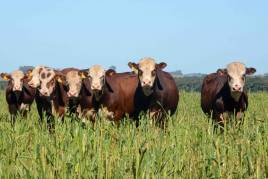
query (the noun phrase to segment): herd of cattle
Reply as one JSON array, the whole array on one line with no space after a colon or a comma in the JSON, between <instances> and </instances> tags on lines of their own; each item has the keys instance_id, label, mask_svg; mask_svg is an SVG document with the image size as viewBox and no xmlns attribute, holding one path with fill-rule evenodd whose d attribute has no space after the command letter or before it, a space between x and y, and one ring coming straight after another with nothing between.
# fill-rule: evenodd
<instances>
[{"instance_id":1,"label":"herd of cattle","mask_svg":"<svg viewBox=\"0 0 268 179\"><path fill-rule=\"evenodd\" d=\"M131 68L131 72L119 73L111 69L106 70L98 64L86 69L81 70L73 68L68 68L61 70L57 70L43 66L38 66L25 73L19 70L9 73L1 73L1 78L9 81L6 90L6 99L13 123L18 112L25 117L35 99L39 116L41 120L46 117L49 122L56 116L63 121L67 112L81 119L84 125L88 121L95 122L99 114L112 121L119 123L121 119L127 116L136 121L138 126L139 118L141 113L148 114L151 119L162 126L168 115L172 115L176 112L179 99L179 93L172 75L162 70L168 65L164 62L157 64L153 58L143 58L137 63L128 62L128 66ZM219 69L217 72L207 75L204 79L201 92L201 106L203 111L214 119L218 124L223 125L225 120L224 113L235 114L237 118L241 118L248 105L248 99L246 91L244 88L246 76L255 73L255 68L246 68L245 65L239 62L235 62L228 65L226 69Z\"/></svg>"}]
</instances>

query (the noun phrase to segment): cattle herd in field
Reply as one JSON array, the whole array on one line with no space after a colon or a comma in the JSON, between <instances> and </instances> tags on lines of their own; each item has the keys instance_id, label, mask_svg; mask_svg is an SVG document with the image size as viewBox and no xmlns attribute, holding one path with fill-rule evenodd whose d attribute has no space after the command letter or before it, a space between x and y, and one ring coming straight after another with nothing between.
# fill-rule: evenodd
<instances>
[{"instance_id":1,"label":"cattle herd in field","mask_svg":"<svg viewBox=\"0 0 268 179\"><path fill-rule=\"evenodd\" d=\"M6 99L13 124L18 113L25 117L30 110L31 105L35 100L39 116L41 121L45 117L50 124L54 119L55 114L62 122L66 114L75 116L85 124L89 121L94 123L99 115L118 124L126 116L134 120L138 126L140 114L145 114L149 116L149 119L162 127L168 116L172 115L176 112L179 99L179 93L172 75L162 70L168 65L165 63L156 63L154 59L150 58L143 58L137 63L129 62L130 72L118 73L111 69L105 70L102 66L98 65L91 66L89 69L83 69L69 68L58 70L44 66L38 66L25 73L19 70L9 73L1 73L1 78L8 81L8 85L6 89ZM253 68L248 68L243 64L239 62L233 62L224 69L220 69L211 74L207 75L204 79L201 92L201 105L203 112L212 117L214 122L222 126L225 124L225 113L235 115L236 119L241 119L248 105L248 99L245 87L246 75L250 75L257 71Z\"/></svg>"}]
</instances>

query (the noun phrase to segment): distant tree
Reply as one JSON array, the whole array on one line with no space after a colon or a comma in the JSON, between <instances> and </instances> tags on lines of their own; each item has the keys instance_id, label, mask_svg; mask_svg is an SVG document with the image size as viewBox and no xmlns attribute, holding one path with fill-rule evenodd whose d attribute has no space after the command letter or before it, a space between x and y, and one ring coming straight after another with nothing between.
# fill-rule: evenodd
<instances>
[{"instance_id":1,"label":"distant tree","mask_svg":"<svg viewBox=\"0 0 268 179\"><path fill-rule=\"evenodd\" d=\"M169 72L174 76L178 76L177 77L183 76L183 74L181 70L177 70L173 72Z\"/></svg>"}]
</instances>

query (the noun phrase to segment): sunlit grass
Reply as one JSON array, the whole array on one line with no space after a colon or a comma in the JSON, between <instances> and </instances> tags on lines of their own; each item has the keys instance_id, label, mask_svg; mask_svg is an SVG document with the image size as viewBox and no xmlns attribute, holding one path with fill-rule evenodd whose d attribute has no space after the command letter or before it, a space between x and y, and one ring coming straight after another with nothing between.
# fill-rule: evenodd
<instances>
[{"instance_id":1,"label":"sunlit grass","mask_svg":"<svg viewBox=\"0 0 268 179\"><path fill-rule=\"evenodd\" d=\"M4 93L1 93L0 124L0 177L5 178L25 178L29 177L52 178L72 178L76 177L93 178L163 178L167 177L182 178L249 178L268 178L268 123L267 119L268 105L268 93L250 93L250 105L243 124L239 127L228 126L224 133L215 133L210 122L202 112L200 106L200 93L190 93L182 92L178 110L175 116L171 117L166 132L152 125L143 117L140 128L136 128L135 124L126 120L118 127L105 120L98 121L94 127L87 126L84 130L79 122L67 118L64 124L56 123L56 129L54 134L49 134L45 122L40 124L34 107L27 119L18 118L15 127L11 127L5 101Z\"/></svg>"}]
</instances>

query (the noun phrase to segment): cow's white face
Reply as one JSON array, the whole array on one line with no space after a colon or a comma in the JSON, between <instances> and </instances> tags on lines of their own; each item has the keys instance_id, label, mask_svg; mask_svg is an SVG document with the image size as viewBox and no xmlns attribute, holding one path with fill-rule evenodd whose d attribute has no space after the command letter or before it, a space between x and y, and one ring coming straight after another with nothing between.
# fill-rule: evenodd
<instances>
[{"instance_id":1,"label":"cow's white face","mask_svg":"<svg viewBox=\"0 0 268 179\"><path fill-rule=\"evenodd\" d=\"M219 71L222 75L223 73L227 74L228 78L228 84L230 89L231 95L235 101L237 101L239 100L241 95L244 90L245 85L246 81L246 75L250 75L255 73L257 69L253 68L245 68L247 67L243 64L239 62L232 62L234 63L230 63L225 70L219 70Z\"/></svg>"},{"instance_id":2,"label":"cow's white face","mask_svg":"<svg viewBox=\"0 0 268 179\"><path fill-rule=\"evenodd\" d=\"M16 71L15 71L11 73L11 77L13 85L13 91L22 91L23 84L24 74L22 71L18 70Z\"/></svg>"},{"instance_id":3,"label":"cow's white face","mask_svg":"<svg viewBox=\"0 0 268 179\"><path fill-rule=\"evenodd\" d=\"M142 87L143 88L146 90L152 88L156 77L156 64L154 60L150 58L146 58L141 60L138 65L139 69L138 70L139 79Z\"/></svg>"},{"instance_id":4,"label":"cow's white face","mask_svg":"<svg viewBox=\"0 0 268 179\"><path fill-rule=\"evenodd\" d=\"M105 83L105 70L99 65L96 65L92 66L89 70L88 76L91 82L91 90L94 92L92 93L102 91L103 88Z\"/></svg>"},{"instance_id":5,"label":"cow's white face","mask_svg":"<svg viewBox=\"0 0 268 179\"><path fill-rule=\"evenodd\" d=\"M148 96L153 92L152 88L154 85L156 79L157 69L162 69L166 67L166 64L164 63L156 64L155 60L151 58L144 58L140 60L141 61L137 64L129 62L129 67L135 71L137 71L140 83L142 88L145 95Z\"/></svg>"},{"instance_id":6,"label":"cow's white face","mask_svg":"<svg viewBox=\"0 0 268 179\"><path fill-rule=\"evenodd\" d=\"M66 82L69 88L67 93L68 97L78 97L81 89L82 84L82 80L80 76L79 75L78 71L71 71L66 74Z\"/></svg>"},{"instance_id":7,"label":"cow's white face","mask_svg":"<svg viewBox=\"0 0 268 179\"><path fill-rule=\"evenodd\" d=\"M31 86L32 88L36 88L40 86L40 72L47 67L42 66L38 66L36 67L30 72L29 71L28 78L31 80L28 82L29 86Z\"/></svg>"},{"instance_id":8,"label":"cow's white face","mask_svg":"<svg viewBox=\"0 0 268 179\"><path fill-rule=\"evenodd\" d=\"M244 64L238 63L232 63L227 66L228 81L230 88L232 94L236 95L240 95L243 91L245 83L246 72L246 68Z\"/></svg>"},{"instance_id":9,"label":"cow's white face","mask_svg":"<svg viewBox=\"0 0 268 179\"><path fill-rule=\"evenodd\" d=\"M55 75L56 77L56 74L54 70L50 68L43 68L40 72L40 85L39 90L40 94L47 97L51 95L54 90L56 82Z\"/></svg>"},{"instance_id":10,"label":"cow's white face","mask_svg":"<svg viewBox=\"0 0 268 179\"><path fill-rule=\"evenodd\" d=\"M1 73L1 77L6 80L10 80L10 81L12 85L12 91L22 91L23 85L24 73L22 71L18 70L15 71L10 74L5 73Z\"/></svg>"}]
</instances>

